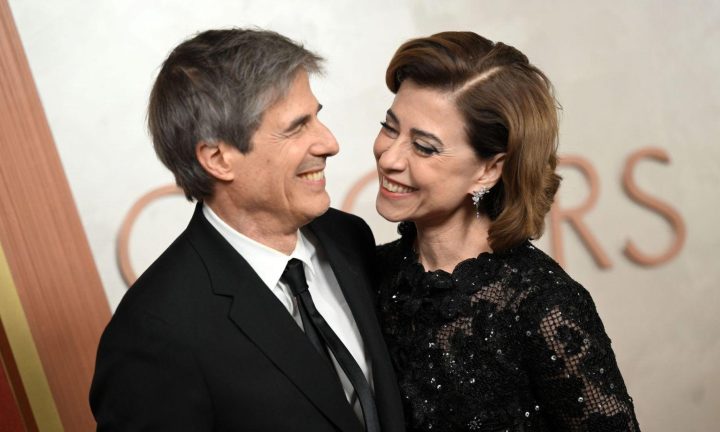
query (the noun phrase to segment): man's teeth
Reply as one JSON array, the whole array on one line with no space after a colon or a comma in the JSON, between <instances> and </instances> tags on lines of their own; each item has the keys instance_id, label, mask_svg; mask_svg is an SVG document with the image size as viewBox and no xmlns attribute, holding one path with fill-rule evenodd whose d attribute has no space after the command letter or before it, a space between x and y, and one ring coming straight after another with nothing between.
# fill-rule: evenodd
<instances>
[{"instance_id":1,"label":"man's teeth","mask_svg":"<svg viewBox=\"0 0 720 432\"><path fill-rule=\"evenodd\" d=\"M305 180L312 181L318 181L324 179L324 171L320 171L312 172L299 175L299 177Z\"/></svg>"},{"instance_id":2,"label":"man's teeth","mask_svg":"<svg viewBox=\"0 0 720 432\"><path fill-rule=\"evenodd\" d=\"M382 181L382 185L383 187L391 192L398 193L409 193L413 191L413 189L394 183L389 181L387 178L383 177Z\"/></svg>"}]
</instances>

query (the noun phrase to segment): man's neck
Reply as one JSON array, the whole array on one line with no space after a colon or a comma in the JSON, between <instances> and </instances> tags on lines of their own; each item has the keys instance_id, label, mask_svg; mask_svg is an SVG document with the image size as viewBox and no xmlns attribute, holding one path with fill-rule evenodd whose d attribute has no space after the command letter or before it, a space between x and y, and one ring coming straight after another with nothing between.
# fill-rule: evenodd
<instances>
[{"instance_id":1,"label":"man's neck","mask_svg":"<svg viewBox=\"0 0 720 432\"><path fill-rule=\"evenodd\" d=\"M276 215L268 215L230 205L220 199L209 199L204 202L221 220L236 231L257 242L287 255L291 255L297 244L299 227L292 226L279 220Z\"/></svg>"}]
</instances>

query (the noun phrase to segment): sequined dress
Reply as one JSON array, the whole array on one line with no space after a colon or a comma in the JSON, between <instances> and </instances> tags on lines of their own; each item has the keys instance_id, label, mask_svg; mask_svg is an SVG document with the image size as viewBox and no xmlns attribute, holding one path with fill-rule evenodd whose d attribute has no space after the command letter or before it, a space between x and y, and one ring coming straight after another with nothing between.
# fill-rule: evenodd
<instances>
[{"instance_id":1,"label":"sequined dress","mask_svg":"<svg viewBox=\"0 0 720 432\"><path fill-rule=\"evenodd\" d=\"M452 274L442 271L425 272L413 251L414 225L404 223L399 227L403 238L377 248L380 273L378 300L383 329L399 380L408 431L598 431L639 431L632 400L628 394L608 338L589 293L567 275L555 261L527 241L505 253L486 253L458 264Z\"/></svg>"}]
</instances>

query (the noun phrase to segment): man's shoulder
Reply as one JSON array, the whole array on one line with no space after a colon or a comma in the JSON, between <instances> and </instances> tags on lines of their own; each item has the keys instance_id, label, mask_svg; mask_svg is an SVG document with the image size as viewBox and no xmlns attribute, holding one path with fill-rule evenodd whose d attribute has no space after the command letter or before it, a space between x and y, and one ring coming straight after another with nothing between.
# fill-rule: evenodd
<instances>
[{"instance_id":1,"label":"man's shoulder","mask_svg":"<svg viewBox=\"0 0 720 432\"><path fill-rule=\"evenodd\" d=\"M339 223L352 225L357 224L368 226L367 225L364 220L358 216L335 208L330 207L324 214L320 216L315 220L316 222L331 223Z\"/></svg>"},{"instance_id":2,"label":"man's shoulder","mask_svg":"<svg viewBox=\"0 0 720 432\"><path fill-rule=\"evenodd\" d=\"M313 230L327 232L332 238L339 239L341 238L346 239L349 237L357 241L370 241L374 244L374 238L370 229L366 222L358 216L333 208L329 208L327 212L315 219L311 224Z\"/></svg>"},{"instance_id":3,"label":"man's shoulder","mask_svg":"<svg viewBox=\"0 0 720 432\"><path fill-rule=\"evenodd\" d=\"M185 274L189 271L195 271L197 266L202 266L202 261L197 251L188 237L187 232L182 232L173 242L147 269L137 280L136 285L151 284L157 280L185 280Z\"/></svg>"},{"instance_id":4,"label":"man's shoulder","mask_svg":"<svg viewBox=\"0 0 720 432\"><path fill-rule=\"evenodd\" d=\"M155 315L170 315L175 311L184 309L183 303L190 301L192 297L199 295L198 286L209 280L203 261L188 239L184 232L150 265L130 287L119 305L115 315L130 315L149 313Z\"/></svg>"}]
</instances>

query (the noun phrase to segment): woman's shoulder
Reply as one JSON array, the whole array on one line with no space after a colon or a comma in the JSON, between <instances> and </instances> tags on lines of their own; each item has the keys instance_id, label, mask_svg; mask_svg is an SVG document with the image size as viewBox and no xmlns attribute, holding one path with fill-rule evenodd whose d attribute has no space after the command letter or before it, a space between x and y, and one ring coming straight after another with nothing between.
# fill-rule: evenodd
<instances>
[{"instance_id":1,"label":"woman's shoulder","mask_svg":"<svg viewBox=\"0 0 720 432\"><path fill-rule=\"evenodd\" d=\"M578 307L596 308L590 295L586 288L570 276L558 262L532 243L527 242L519 246L507 264L512 267L519 274L520 282L523 287L525 302L531 301L537 306L541 305L548 308L554 305L574 305Z\"/></svg>"},{"instance_id":2,"label":"woman's shoulder","mask_svg":"<svg viewBox=\"0 0 720 432\"><path fill-rule=\"evenodd\" d=\"M581 284L574 279L551 257L535 246L528 242L520 253L515 257L522 289L518 294L516 305L518 314L525 320L526 325L541 328L545 328L554 323L559 325L560 330L565 331L564 327L570 328L581 329L583 333L590 334L604 345L610 343L595 304L589 291Z\"/></svg>"}]
</instances>

